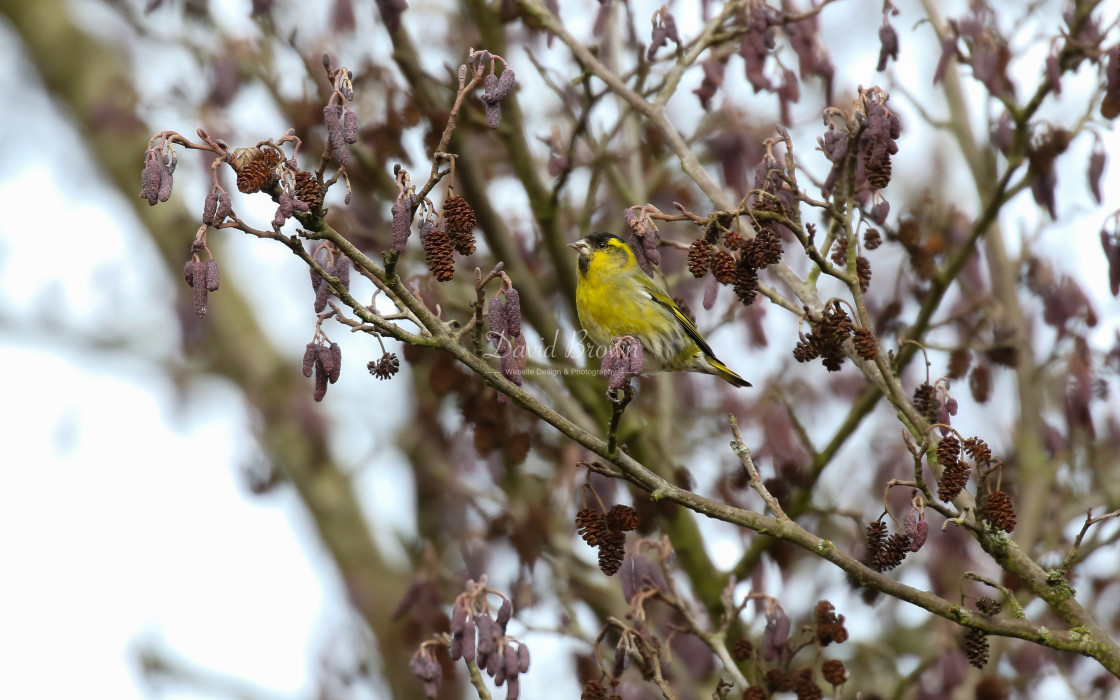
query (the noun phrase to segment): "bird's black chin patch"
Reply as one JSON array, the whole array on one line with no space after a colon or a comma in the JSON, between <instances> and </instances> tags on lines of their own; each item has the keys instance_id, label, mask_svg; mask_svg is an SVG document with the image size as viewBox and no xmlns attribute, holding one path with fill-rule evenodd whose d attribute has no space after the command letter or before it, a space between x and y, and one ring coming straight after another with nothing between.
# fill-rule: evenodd
<instances>
[{"instance_id":1,"label":"bird's black chin patch","mask_svg":"<svg viewBox=\"0 0 1120 700\"><path fill-rule=\"evenodd\" d=\"M578 267L581 274L586 276L589 270L590 264L590 256L587 254L582 254L578 256Z\"/></svg>"}]
</instances>

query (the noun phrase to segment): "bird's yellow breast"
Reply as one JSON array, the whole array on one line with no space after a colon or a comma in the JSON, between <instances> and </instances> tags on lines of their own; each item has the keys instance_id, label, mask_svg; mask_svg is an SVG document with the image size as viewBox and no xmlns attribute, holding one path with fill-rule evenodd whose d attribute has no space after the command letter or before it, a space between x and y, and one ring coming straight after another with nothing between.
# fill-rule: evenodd
<instances>
[{"instance_id":1,"label":"bird's yellow breast","mask_svg":"<svg viewBox=\"0 0 1120 700\"><path fill-rule=\"evenodd\" d=\"M698 350L688 339L671 311L653 301L648 290L637 275L645 275L634 262L634 269L629 275L621 271L618 266L593 260L586 270L581 270L576 289L577 312L582 326L591 342L601 346L610 344L612 339L628 335L641 341L651 369L674 365L679 357L690 356Z\"/></svg>"}]
</instances>

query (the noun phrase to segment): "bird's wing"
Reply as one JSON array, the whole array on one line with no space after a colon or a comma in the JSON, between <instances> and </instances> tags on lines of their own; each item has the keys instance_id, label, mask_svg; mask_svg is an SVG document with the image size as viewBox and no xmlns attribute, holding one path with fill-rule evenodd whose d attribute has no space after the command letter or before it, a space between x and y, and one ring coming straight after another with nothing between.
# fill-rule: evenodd
<instances>
[{"instance_id":1,"label":"bird's wing","mask_svg":"<svg viewBox=\"0 0 1120 700\"><path fill-rule=\"evenodd\" d=\"M658 288L652 280L648 284L643 280L642 286L652 301L663 307L671 313L687 334L708 357L714 357L714 353L711 348L695 326L666 293Z\"/></svg>"}]
</instances>

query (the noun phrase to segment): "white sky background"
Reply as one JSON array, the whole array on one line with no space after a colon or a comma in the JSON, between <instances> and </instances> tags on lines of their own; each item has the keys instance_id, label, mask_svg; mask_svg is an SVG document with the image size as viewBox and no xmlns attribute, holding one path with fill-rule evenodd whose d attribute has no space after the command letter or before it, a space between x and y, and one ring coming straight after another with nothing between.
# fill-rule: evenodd
<instances>
[{"instance_id":1,"label":"white sky background","mask_svg":"<svg viewBox=\"0 0 1120 700\"><path fill-rule=\"evenodd\" d=\"M282 489L262 499L247 494L237 470L256 453L248 414L235 390L220 380L205 381L180 389L166 371L188 360L177 354L179 327L170 304L178 278L164 277L130 206L102 184L65 120L44 96L7 27L0 28L0 90L16 108L0 110L0 201L22 212L0 218L0 363L0 435L5 448L0 464L0 698L141 698L134 649L149 642L217 673L228 674L288 698L310 696L319 655L348 623L344 594L295 497ZM364 373L368 342L343 335L346 367L321 408L335 419L350 412L370 442L353 446L363 496L378 542L392 561L400 561L396 528L406 528L411 513L402 458L387 448L400 417L379 409L403 400L404 381L376 383ZM1110 295L1097 235L1104 214L1120 206L1120 166L1109 163L1103 208L1085 199L1083 157L1068 154L1060 160L1060 179L1077 194L1058 194L1061 236L1045 234L1036 245L1061 269L1080 276L1102 319L1095 337L1103 346L1111 339L1120 307ZM290 254L244 237L225 245L224 271L244 279L255 270L271 270L241 289L280 308L308 307L284 280L301 274ZM876 47L844 40L844 19L862 26L878 15L879 2L843 2L825 11L825 24L838 32L832 55L838 68L837 94L857 83L891 85L873 72ZM903 44L902 81L919 91L933 68L907 59L929 32L912 29L915 11L900 3L905 13L894 22ZM267 331L292 350L293 372L310 326L307 314L266 314ZM748 358L734 347L737 334L727 329L712 341L731 366L777 369L790 349L774 341L766 358ZM563 664L537 664L524 683L524 697L547 697L570 678ZM1003 219L1008 231L1035 232L1041 220L1029 194L1022 194ZM908 117L900 148L933 137L898 93L892 102ZM684 127L699 113L690 91L700 80L693 71L672 106ZM806 138L793 131L804 158L821 122L805 103L794 111ZM202 189L182 156L174 196L201 202ZM404 20L418 31L434 14L432 4L416 1ZM213 3L223 22L247 14L247 2ZM922 179L922 164L898 158L895 179ZM585 35L594 13L568 12L561 10L577 35ZM737 559L738 541L715 541L712 551L722 563ZM734 58L727 71L728 92L741 92L741 64ZM671 4L686 36L695 32L686 3ZM556 649L544 638L528 638L538 663ZM539 89L527 60L520 61L520 89ZM241 100L235 110L267 121L267 109ZM162 693L167 698L215 697L175 688ZM761 95L746 102L776 113L773 98ZM543 57L555 62L568 54L558 41ZM522 100L523 108L547 112L547 101ZM1111 158L1119 152L1114 132L1104 132ZM1068 104L1078 104L1075 81L1066 82ZM857 624L858 604L839 607ZM770 313L767 322L784 328L784 314ZM969 402L962 401L962 419L977 417ZM388 453L374 464L365 457L376 450ZM271 205L250 213L267 221ZM1088 140L1078 140L1074 151L1088 153ZM965 196L973 190L963 178L957 186ZM962 209L975 214L975 203L963 200ZM1033 87L1034 72L1017 82ZM1061 116L1061 103L1043 113ZM190 123L169 125L191 133Z\"/></svg>"}]
</instances>

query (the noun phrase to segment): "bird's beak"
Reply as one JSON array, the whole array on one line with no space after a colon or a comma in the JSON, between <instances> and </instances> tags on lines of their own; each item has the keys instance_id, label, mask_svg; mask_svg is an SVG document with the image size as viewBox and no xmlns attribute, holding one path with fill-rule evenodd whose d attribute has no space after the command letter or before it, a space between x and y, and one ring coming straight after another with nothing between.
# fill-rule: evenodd
<instances>
[{"instance_id":1,"label":"bird's beak","mask_svg":"<svg viewBox=\"0 0 1120 700\"><path fill-rule=\"evenodd\" d=\"M584 240L580 240L569 244L569 247L578 252L581 256L590 253L590 247Z\"/></svg>"}]
</instances>

